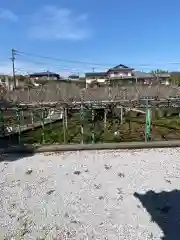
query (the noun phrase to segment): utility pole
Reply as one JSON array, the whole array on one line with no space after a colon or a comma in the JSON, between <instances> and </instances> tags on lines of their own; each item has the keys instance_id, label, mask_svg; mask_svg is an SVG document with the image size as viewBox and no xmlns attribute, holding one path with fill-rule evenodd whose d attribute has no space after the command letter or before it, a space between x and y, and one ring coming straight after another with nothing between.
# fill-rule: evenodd
<instances>
[{"instance_id":1,"label":"utility pole","mask_svg":"<svg viewBox=\"0 0 180 240\"><path fill-rule=\"evenodd\" d=\"M11 52L12 54L12 59L11 57L12 62L12 66L13 78L14 86L14 90L16 87L16 83L15 70L15 56L16 52L13 48Z\"/></svg>"},{"instance_id":2,"label":"utility pole","mask_svg":"<svg viewBox=\"0 0 180 240\"><path fill-rule=\"evenodd\" d=\"M49 82L50 78L49 70L47 70L48 76L48 80Z\"/></svg>"}]
</instances>

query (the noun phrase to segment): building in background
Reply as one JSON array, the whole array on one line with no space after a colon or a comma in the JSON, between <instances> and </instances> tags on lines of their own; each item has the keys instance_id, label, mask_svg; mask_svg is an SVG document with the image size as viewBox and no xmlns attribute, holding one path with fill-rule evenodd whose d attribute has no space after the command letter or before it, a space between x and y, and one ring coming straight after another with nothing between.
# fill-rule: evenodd
<instances>
[{"instance_id":1,"label":"building in background","mask_svg":"<svg viewBox=\"0 0 180 240\"><path fill-rule=\"evenodd\" d=\"M69 75L68 78L70 80L79 80L79 75L72 74L74 75Z\"/></svg>"},{"instance_id":2,"label":"building in background","mask_svg":"<svg viewBox=\"0 0 180 240\"><path fill-rule=\"evenodd\" d=\"M29 78L35 80L58 80L60 79L60 75L59 74L47 71L48 72L44 72L34 73L29 75Z\"/></svg>"},{"instance_id":3,"label":"building in background","mask_svg":"<svg viewBox=\"0 0 180 240\"><path fill-rule=\"evenodd\" d=\"M168 85L170 82L170 77L171 77L169 73L157 73L159 74L151 73L147 73L139 71L136 71L132 68L121 64L114 67L115 68L110 68L108 71L104 72L90 72L85 74L86 83L86 87L97 87L101 85L106 85L106 84L115 86L118 85L141 84L153 84L153 82L159 82L159 83Z\"/></svg>"}]
</instances>

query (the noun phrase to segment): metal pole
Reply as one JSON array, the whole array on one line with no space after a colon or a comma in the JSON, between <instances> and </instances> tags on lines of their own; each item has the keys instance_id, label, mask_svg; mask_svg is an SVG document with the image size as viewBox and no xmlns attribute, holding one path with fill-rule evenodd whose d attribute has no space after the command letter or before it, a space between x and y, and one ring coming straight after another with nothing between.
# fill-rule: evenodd
<instances>
[{"instance_id":1,"label":"metal pole","mask_svg":"<svg viewBox=\"0 0 180 240\"><path fill-rule=\"evenodd\" d=\"M146 102L146 114L145 119L146 117L145 122L146 120L145 125L145 142L147 142L147 114L148 104L147 106L148 102L147 100Z\"/></svg>"},{"instance_id":2,"label":"metal pole","mask_svg":"<svg viewBox=\"0 0 180 240\"><path fill-rule=\"evenodd\" d=\"M65 126L67 130L68 125L67 112L67 108L65 108L65 113L64 111L65 115Z\"/></svg>"},{"instance_id":3,"label":"metal pole","mask_svg":"<svg viewBox=\"0 0 180 240\"><path fill-rule=\"evenodd\" d=\"M151 125L151 114L148 104L148 99L146 102L146 118L145 133L145 141L148 141L150 137Z\"/></svg>"},{"instance_id":4,"label":"metal pole","mask_svg":"<svg viewBox=\"0 0 180 240\"><path fill-rule=\"evenodd\" d=\"M0 109L0 121L1 127L0 125L1 128L1 132L3 137L5 134L5 129L4 118L3 111L4 110Z\"/></svg>"},{"instance_id":5,"label":"metal pole","mask_svg":"<svg viewBox=\"0 0 180 240\"><path fill-rule=\"evenodd\" d=\"M16 51L13 49L11 50L12 54L12 59L11 57L12 63L12 67L13 75L14 89L16 88L16 83L15 70L15 55Z\"/></svg>"},{"instance_id":6,"label":"metal pole","mask_svg":"<svg viewBox=\"0 0 180 240\"><path fill-rule=\"evenodd\" d=\"M30 102L30 89L28 85L28 92L27 90L28 96L28 102Z\"/></svg>"},{"instance_id":7,"label":"metal pole","mask_svg":"<svg viewBox=\"0 0 180 240\"><path fill-rule=\"evenodd\" d=\"M31 116L32 129L34 129L34 115L32 110L30 114Z\"/></svg>"},{"instance_id":8,"label":"metal pole","mask_svg":"<svg viewBox=\"0 0 180 240\"><path fill-rule=\"evenodd\" d=\"M123 122L123 109L122 105L120 109L121 111L121 125Z\"/></svg>"},{"instance_id":9,"label":"metal pole","mask_svg":"<svg viewBox=\"0 0 180 240\"><path fill-rule=\"evenodd\" d=\"M24 122L24 112L21 108L20 113L20 117L21 125L24 126L25 125Z\"/></svg>"},{"instance_id":10,"label":"metal pole","mask_svg":"<svg viewBox=\"0 0 180 240\"><path fill-rule=\"evenodd\" d=\"M41 113L41 120L42 134L42 142L44 145L45 140L44 137L44 108L42 108Z\"/></svg>"},{"instance_id":11,"label":"metal pole","mask_svg":"<svg viewBox=\"0 0 180 240\"><path fill-rule=\"evenodd\" d=\"M81 104L80 114L81 122L81 144L85 143L84 142L84 129L83 125L84 115L84 111L83 104Z\"/></svg>"},{"instance_id":12,"label":"metal pole","mask_svg":"<svg viewBox=\"0 0 180 240\"><path fill-rule=\"evenodd\" d=\"M63 108L63 130L64 140L64 144L66 144L66 133L65 120L65 108Z\"/></svg>"},{"instance_id":13,"label":"metal pole","mask_svg":"<svg viewBox=\"0 0 180 240\"><path fill-rule=\"evenodd\" d=\"M108 109L106 107L104 110L104 128L108 127L107 126L107 115Z\"/></svg>"},{"instance_id":14,"label":"metal pole","mask_svg":"<svg viewBox=\"0 0 180 240\"><path fill-rule=\"evenodd\" d=\"M20 113L19 107L17 107L16 113L18 121L18 142L20 145L21 141L21 126Z\"/></svg>"},{"instance_id":15,"label":"metal pole","mask_svg":"<svg viewBox=\"0 0 180 240\"><path fill-rule=\"evenodd\" d=\"M92 143L94 143L94 137L95 139L94 130L94 123L95 113L93 107L92 108Z\"/></svg>"}]
</instances>

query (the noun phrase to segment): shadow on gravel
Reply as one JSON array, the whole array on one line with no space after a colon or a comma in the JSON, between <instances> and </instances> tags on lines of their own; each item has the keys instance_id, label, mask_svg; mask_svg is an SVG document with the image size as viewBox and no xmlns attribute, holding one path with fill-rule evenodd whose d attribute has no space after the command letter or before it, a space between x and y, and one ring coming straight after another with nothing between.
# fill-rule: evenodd
<instances>
[{"instance_id":1,"label":"shadow on gravel","mask_svg":"<svg viewBox=\"0 0 180 240\"><path fill-rule=\"evenodd\" d=\"M14 142L8 140L10 139L6 138L1 138L0 141L0 162L5 161L15 161L20 159L24 157L34 156L34 148L31 146L24 145L22 142L22 144L18 144L16 141ZM21 150L21 153L19 153L19 150Z\"/></svg>"},{"instance_id":2,"label":"shadow on gravel","mask_svg":"<svg viewBox=\"0 0 180 240\"><path fill-rule=\"evenodd\" d=\"M142 194L134 193L134 196L139 199L142 204L146 209L151 216L153 222L154 222L160 227L164 234L164 236L161 240L179 240L180 238L180 191L178 190L173 190L175 191L168 192L162 191L164 192L156 193L152 191L148 191L146 194Z\"/></svg>"}]
</instances>

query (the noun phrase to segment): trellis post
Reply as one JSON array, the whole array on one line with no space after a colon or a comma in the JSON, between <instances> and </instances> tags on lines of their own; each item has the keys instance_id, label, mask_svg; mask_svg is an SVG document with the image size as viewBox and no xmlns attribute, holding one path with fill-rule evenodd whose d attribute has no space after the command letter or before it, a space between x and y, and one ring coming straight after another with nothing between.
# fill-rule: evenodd
<instances>
[{"instance_id":1,"label":"trellis post","mask_svg":"<svg viewBox=\"0 0 180 240\"><path fill-rule=\"evenodd\" d=\"M151 111L149 107L148 100L146 102L146 118L145 133L145 141L148 141L150 138L151 124Z\"/></svg>"},{"instance_id":2,"label":"trellis post","mask_svg":"<svg viewBox=\"0 0 180 240\"><path fill-rule=\"evenodd\" d=\"M45 141L44 134L45 136L44 131L44 109L42 106L41 113L41 124L42 130L41 134L42 138L42 143L44 144Z\"/></svg>"},{"instance_id":3,"label":"trellis post","mask_svg":"<svg viewBox=\"0 0 180 240\"><path fill-rule=\"evenodd\" d=\"M18 142L20 145L21 141L21 122L20 111L19 106L17 106L16 113L17 118L18 122Z\"/></svg>"},{"instance_id":4,"label":"trellis post","mask_svg":"<svg viewBox=\"0 0 180 240\"><path fill-rule=\"evenodd\" d=\"M20 120L21 126L24 126L24 113L23 109L20 109Z\"/></svg>"},{"instance_id":5,"label":"trellis post","mask_svg":"<svg viewBox=\"0 0 180 240\"><path fill-rule=\"evenodd\" d=\"M31 118L32 129L34 129L34 115L33 111L30 112Z\"/></svg>"},{"instance_id":6,"label":"trellis post","mask_svg":"<svg viewBox=\"0 0 180 240\"><path fill-rule=\"evenodd\" d=\"M93 138L95 138L94 133L94 125L95 127L94 122L95 116L95 112L93 108L93 105L91 105L92 121L92 142L93 144L95 139Z\"/></svg>"},{"instance_id":7,"label":"trellis post","mask_svg":"<svg viewBox=\"0 0 180 240\"><path fill-rule=\"evenodd\" d=\"M121 125L123 122L123 107L121 105L120 109L121 113L121 120L120 118L121 121Z\"/></svg>"},{"instance_id":8,"label":"trellis post","mask_svg":"<svg viewBox=\"0 0 180 240\"><path fill-rule=\"evenodd\" d=\"M4 118L4 114L2 109L0 109L0 122L1 126L0 126L3 137L5 134L5 129Z\"/></svg>"},{"instance_id":9,"label":"trellis post","mask_svg":"<svg viewBox=\"0 0 180 240\"><path fill-rule=\"evenodd\" d=\"M67 109L66 107L64 112L65 114L65 127L67 130L68 124L67 113Z\"/></svg>"},{"instance_id":10,"label":"trellis post","mask_svg":"<svg viewBox=\"0 0 180 240\"><path fill-rule=\"evenodd\" d=\"M66 127L65 124L66 126L65 121L65 108L63 108L63 130L64 140L64 144L66 144Z\"/></svg>"},{"instance_id":11,"label":"trellis post","mask_svg":"<svg viewBox=\"0 0 180 240\"><path fill-rule=\"evenodd\" d=\"M84 108L82 102L81 105L80 112L81 126L81 144L85 143L84 142L84 128L83 124L84 120Z\"/></svg>"},{"instance_id":12,"label":"trellis post","mask_svg":"<svg viewBox=\"0 0 180 240\"><path fill-rule=\"evenodd\" d=\"M107 116L108 110L105 105L104 114L104 128L108 127L107 126Z\"/></svg>"}]
</instances>

